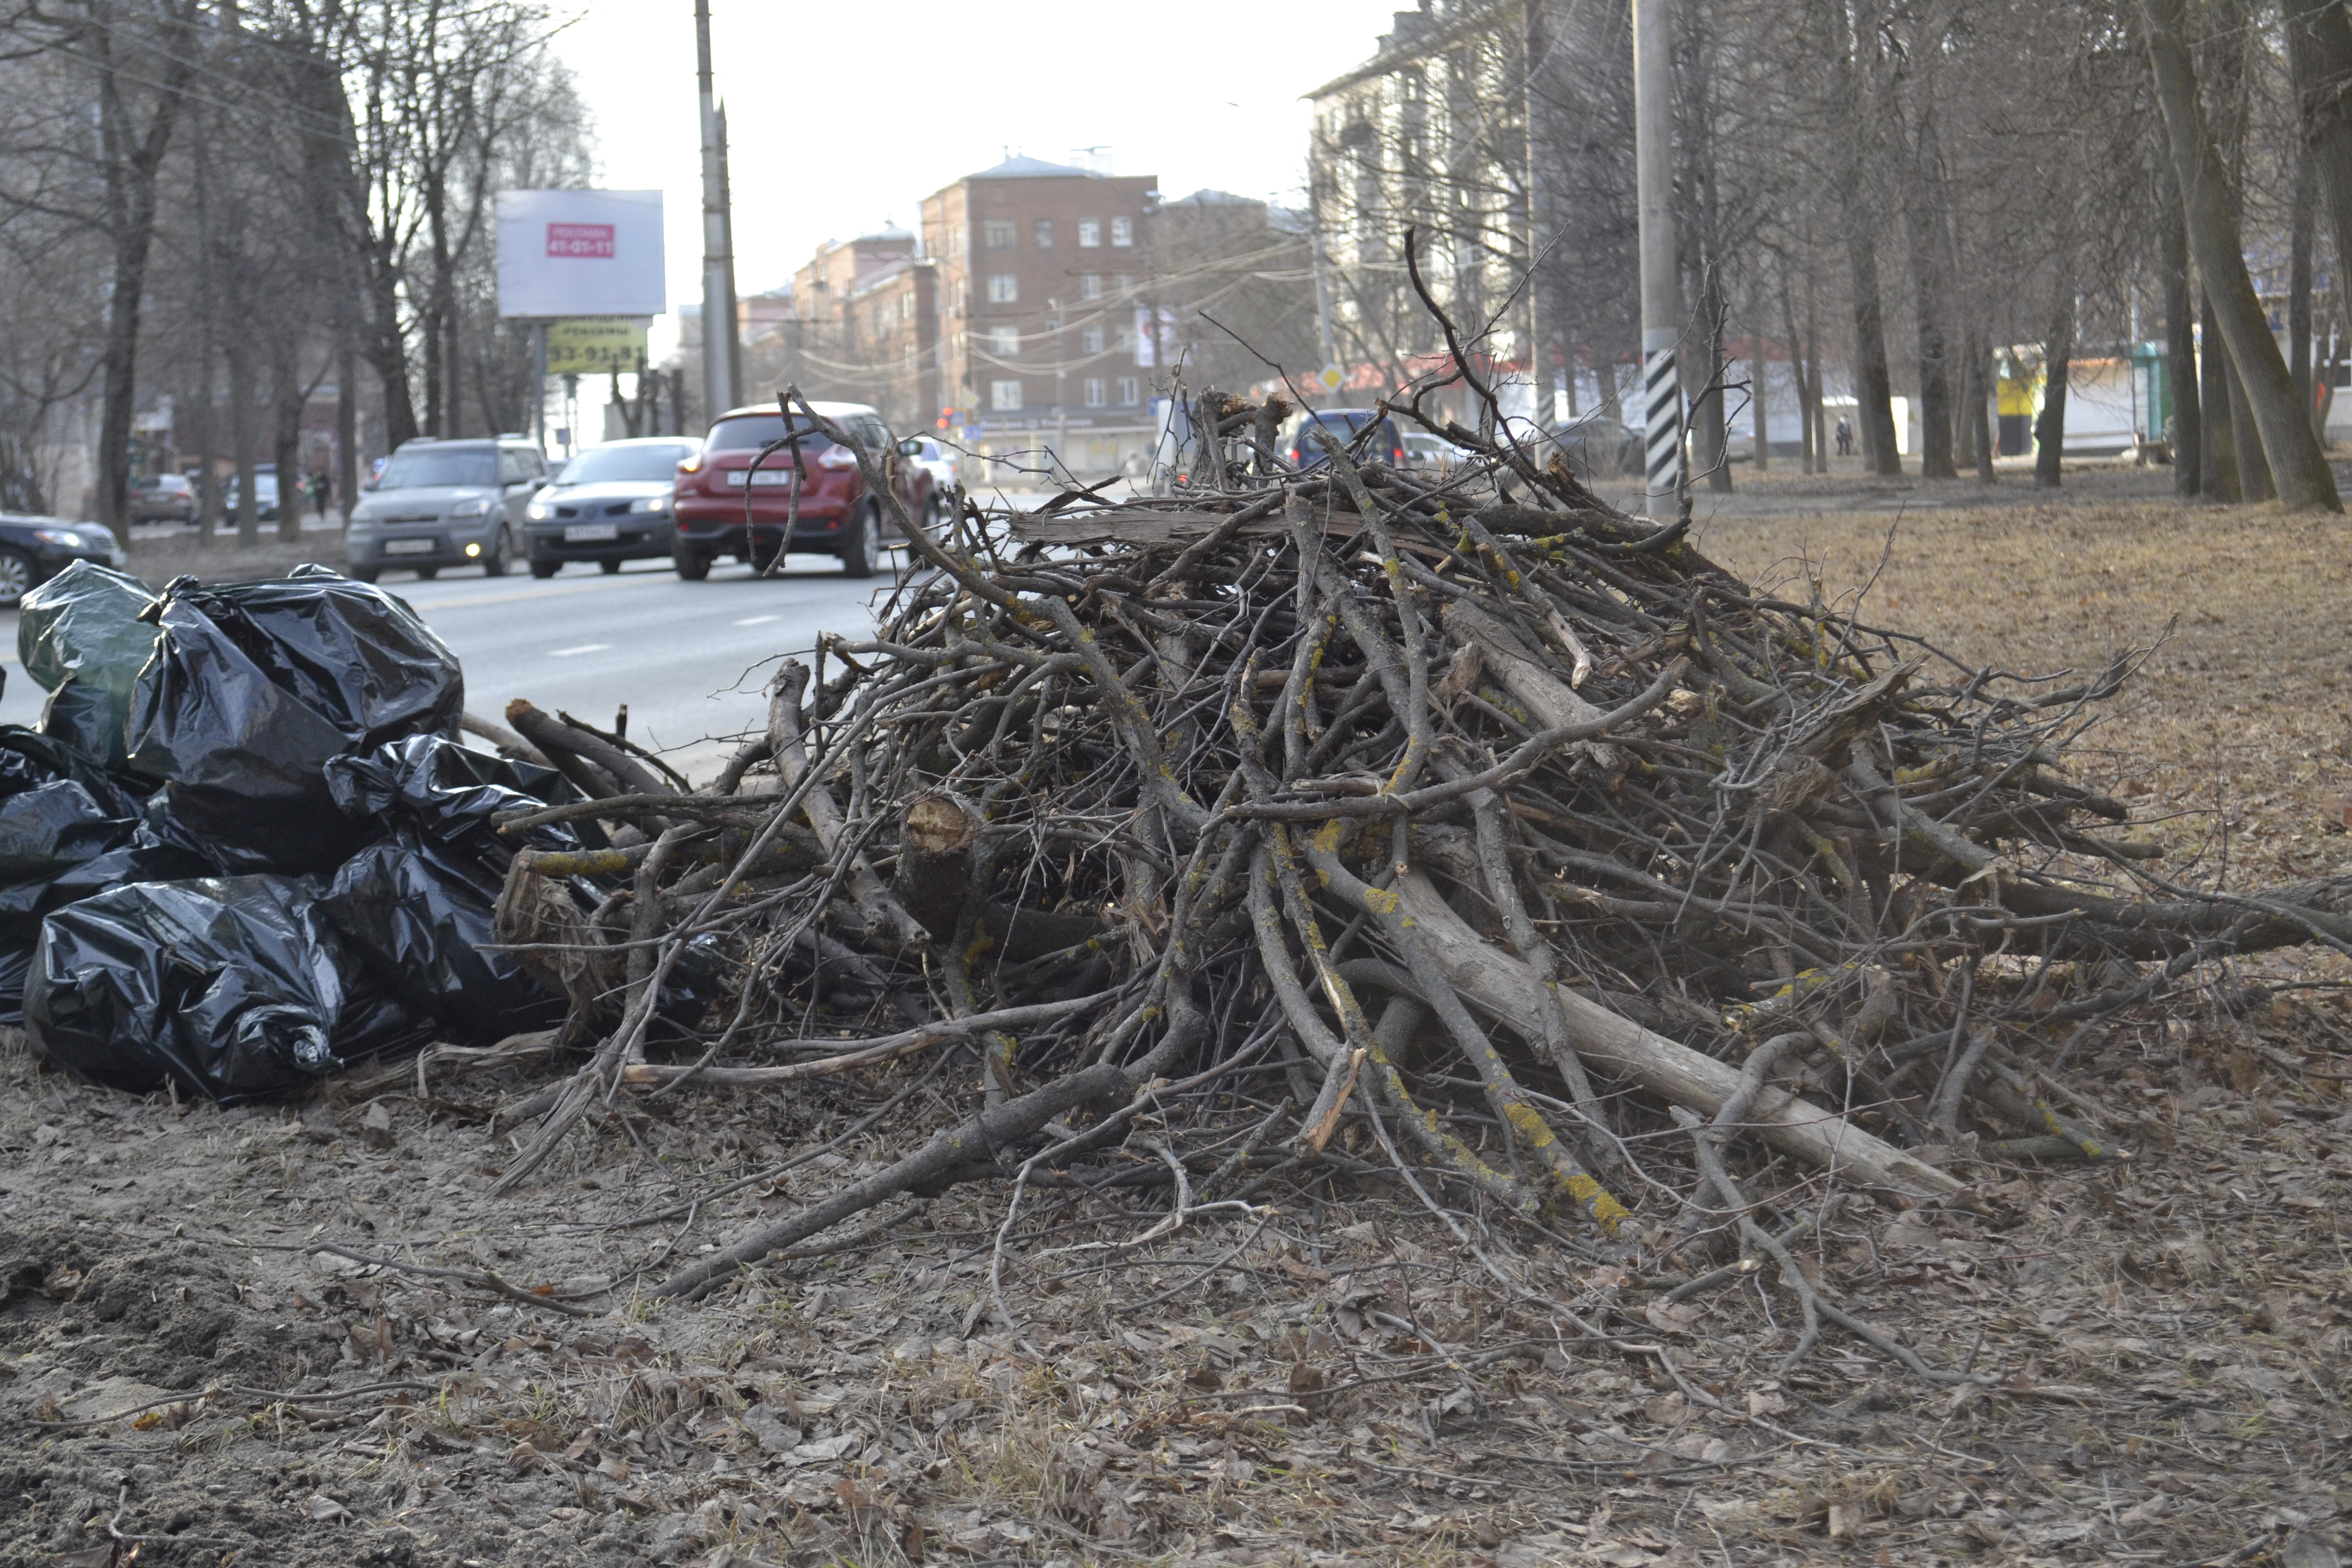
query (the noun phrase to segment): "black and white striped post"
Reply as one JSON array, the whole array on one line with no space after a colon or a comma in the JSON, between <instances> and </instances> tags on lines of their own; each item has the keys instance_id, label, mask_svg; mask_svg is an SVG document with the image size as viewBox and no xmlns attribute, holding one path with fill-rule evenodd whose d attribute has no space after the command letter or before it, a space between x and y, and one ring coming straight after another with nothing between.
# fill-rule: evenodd
<instances>
[{"instance_id":1,"label":"black and white striped post","mask_svg":"<svg viewBox=\"0 0 2352 1568\"><path fill-rule=\"evenodd\" d=\"M1671 69L1672 0L1632 0L1636 135L1636 166L1643 354L1643 455L1648 509L1654 515L1671 510L1678 498L1683 478L1683 409L1675 356L1681 324L1672 190L1673 121Z\"/></svg>"}]
</instances>

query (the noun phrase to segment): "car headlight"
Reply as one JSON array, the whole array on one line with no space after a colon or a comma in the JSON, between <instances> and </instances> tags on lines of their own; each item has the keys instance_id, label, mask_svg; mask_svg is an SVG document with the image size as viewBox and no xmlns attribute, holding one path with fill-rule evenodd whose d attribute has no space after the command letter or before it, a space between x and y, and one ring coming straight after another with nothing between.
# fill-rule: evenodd
<instances>
[{"instance_id":1,"label":"car headlight","mask_svg":"<svg viewBox=\"0 0 2352 1568\"><path fill-rule=\"evenodd\" d=\"M453 520L474 518L485 515L490 508L488 500L481 497L457 503L448 515Z\"/></svg>"},{"instance_id":2,"label":"car headlight","mask_svg":"<svg viewBox=\"0 0 2352 1568\"><path fill-rule=\"evenodd\" d=\"M37 529L34 531L35 538L44 542L77 549L88 547L83 535L77 531L67 530Z\"/></svg>"},{"instance_id":3,"label":"car headlight","mask_svg":"<svg viewBox=\"0 0 2352 1568\"><path fill-rule=\"evenodd\" d=\"M533 501L527 509L527 517L532 521L545 521L553 515L553 507L548 502Z\"/></svg>"},{"instance_id":4,"label":"car headlight","mask_svg":"<svg viewBox=\"0 0 2352 1568\"><path fill-rule=\"evenodd\" d=\"M668 511L671 500L666 497L654 497L636 500L631 503L630 510L631 513L656 513Z\"/></svg>"}]
</instances>

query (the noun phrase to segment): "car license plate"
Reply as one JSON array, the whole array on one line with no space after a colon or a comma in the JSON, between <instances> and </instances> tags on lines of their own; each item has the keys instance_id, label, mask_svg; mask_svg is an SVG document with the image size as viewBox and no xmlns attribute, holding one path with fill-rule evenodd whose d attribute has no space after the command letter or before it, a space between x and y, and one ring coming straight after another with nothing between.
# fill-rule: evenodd
<instances>
[{"instance_id":1,"label":"car license plate","mask_svg":"<svg viewBox=\"0 0 2352 1568\"><path fill-rule=\"evenodd\" d=\"M614 540L618 537L616 524L607 522L567 525L563 530L564 542L571 543Z\"/></svg>"},{"instance_id":2,"label":"car license plate","mask_svg":"<svg viewBox=\"0 0 2352 1568\"><path fill-rule=\"evenodd\" d=\"M793 468L780 469L762 468L755 472L748 470L730 472L729 484L735 488L743 488L748 482L754 488L789 485L792 481Z\"/></svg>"},{"instance_id":3,"label":"car license plate","mask_svg":"<svg viewBox=\"0 0 2352 1568\"><path fill-rule=\"evenodd\" d=\"M387 541L383 544L384 554L391 555L427 554L436 552L438 546L437 542L431 539L399 539Z\"/></svg>"}]
</instances>

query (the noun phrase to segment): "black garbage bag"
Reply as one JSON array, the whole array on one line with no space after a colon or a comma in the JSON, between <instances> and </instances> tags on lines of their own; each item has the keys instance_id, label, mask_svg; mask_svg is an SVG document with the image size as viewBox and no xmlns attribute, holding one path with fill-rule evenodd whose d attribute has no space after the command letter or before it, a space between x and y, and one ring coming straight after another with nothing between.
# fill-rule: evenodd
<instances>
[{"instance_id":1,"label":"black garbage bag","mask_svg":"<svg viewBox=\"0 0 2352 1568\"><path fill-rule=\"evenodd\" d=\"M156 599L137 579L89 561L78 561L21 597L17 651L26 673L50 693L40 724L41 733L70 743L110 767L121 768L125 758L125 732L133 689L157 639L157 627L146 617Z\"/></svg>"},{"instance_id":2,"label":"black garbage bag","mask_svg":"<svg viewBox=\"0 0 2352 1568\"><path fill-rule=\"evenodd\" d=\"M253 877L132 884L97 894L47 917L24 992L23 1017L31 1040L58 1066L114 1089L145 1094L175 1080L184 1090L225 1103L284 1095L357 1060L417 1047L432 1029L370 980L358 956L322 917L315 884L300 878Z\"/></svg>"},{"instance_id":3,"label":"black garbage bag","mask_svg":"<svg viewBox=\"0 0 2352 1568\"><path fill-rule=\"evenodd\" d=\"M327 788L346 815L388 827L390 837L359 850L339 869L320 906L383 985L433 1016L446 1031L462 1038L484 1039L558 1021L564 1001L529 975L516 956L494 949L494 911L512 856L521 847L568 849L580 847L572 830L560 825L535 829L519 838L500 836L492 819L497 812L537 807L577 797L568 782L551 770L501 759L432 736L415 736L326 764Z\"/></svg>"},{"instance_id":4,"label":"black garbage bag","mask_svg":"<svg viewBox=\"0 0 2352 1568\"><path fill-rule=\"evenodd\" d=\"M0 726L0 1022L10 1022L21 992L24 973L46 913L121 882L204 875L207 862L156 841L146 831L140 803L94 759L60 740L11 725Z\"/></svg>"},{"instance_id":5,"label":"black garbage bag","mask_svg":"<svg viewBox=\"0 0 2352 1568\"><path fill-rule=\"evenodd\" d=\"M463 707L462 674L456 658L402 600L321 568L304 565L286 578L208 588L178 579L152 612L159 630L155 650L136 684L127 733L129 769L164 784L157 837L208 852L224 871L328 872L374 835L373 825L344 816L326 788L326 763L415 735L455 736Z\"/></svg>"}]
</instances>

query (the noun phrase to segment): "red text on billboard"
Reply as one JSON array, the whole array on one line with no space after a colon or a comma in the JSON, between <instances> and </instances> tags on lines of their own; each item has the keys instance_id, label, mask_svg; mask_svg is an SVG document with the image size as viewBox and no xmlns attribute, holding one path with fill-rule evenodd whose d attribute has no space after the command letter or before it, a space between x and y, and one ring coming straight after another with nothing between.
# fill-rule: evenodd
<instances>
[{"instance_id":1,"label":"red text on billboard","mask_svg":"<svg viewBox=\"0 0 2352 1568\"><path fill-rule=\"evenodd\" d=\"M551 258L614 258L615 255L615 226L609 224L594 224L551 222L547 225L546 254Z\"/></svg>"}]
</instances>

